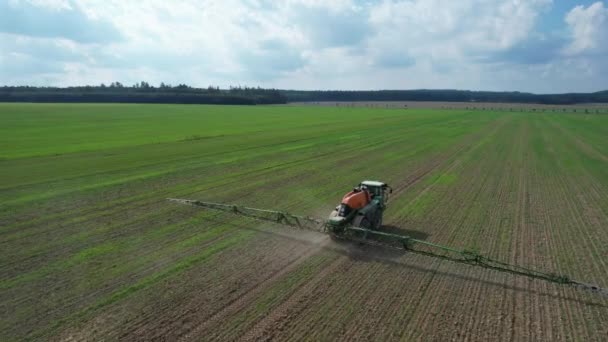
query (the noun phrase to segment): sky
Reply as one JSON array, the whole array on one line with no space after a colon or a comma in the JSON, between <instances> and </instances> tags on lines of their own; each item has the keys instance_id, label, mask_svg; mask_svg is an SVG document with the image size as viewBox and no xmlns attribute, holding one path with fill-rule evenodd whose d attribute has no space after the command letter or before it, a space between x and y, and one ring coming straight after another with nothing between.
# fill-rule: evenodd
<instances>
[{"instance_id":1,"label":"sky","mask_svg":"<svg viewBox=\"0 0 608 342\"><path fill-rule=\"evenodd\" d=\"M608 89L608 2L573 0L283 0L0 0L0 85L70 86L107 84L117 81L127 85L142 81L152 84L186 84L199 87L257 86L287 89L459 89L548 93L601 91Z\"/></svg>"}]
</instances>

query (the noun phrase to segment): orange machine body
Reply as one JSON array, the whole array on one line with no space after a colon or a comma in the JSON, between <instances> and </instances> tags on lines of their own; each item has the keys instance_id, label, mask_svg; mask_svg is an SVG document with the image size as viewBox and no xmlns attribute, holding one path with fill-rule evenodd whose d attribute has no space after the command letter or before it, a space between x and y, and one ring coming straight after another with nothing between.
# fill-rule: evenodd
<instances>
[{"instance_id":1,"label":"orange machine body","mask_svg":"<svg viewBox=\"0 0 608 342\"><path fill-rule=\"evenodd\" d=\"M366 190L359 191L352 191L346 194L343 198L341 203L346 205L352 209L360 209L366 206L371 200L370 193Z\"/></svg>"}]
</instances>

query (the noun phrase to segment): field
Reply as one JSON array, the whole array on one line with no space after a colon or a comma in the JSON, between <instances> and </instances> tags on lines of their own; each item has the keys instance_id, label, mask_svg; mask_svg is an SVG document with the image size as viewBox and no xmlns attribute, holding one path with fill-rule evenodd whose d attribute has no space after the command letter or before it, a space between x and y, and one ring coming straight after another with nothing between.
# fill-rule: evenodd
<instances>
[{"instance_id":1,"label":"field","mask_svg":"<svg viewBox=\"0 0 608 342\"><path fill-rule=\"evenodd\" d=\"M608 298L553 284L427 257L332 241L327 236L169 203L166 197L180 197L283 210L298 214L326 217L344 193L365 178L386 181L395 189L384 220L385 229L458 248L471 249L504 261L568 275L578 280L608 286L608 115L474 111L467 110L257 106L0 104L0 340L236 340L469 340L602 341L608 336Z\"/></svg>"},{"instance_id":2,"label":"field","mask_svg":"<svg viewBox=\"0 0 608 342\"><path fill-rule=\"evenodd\" d=\"M473 102L450 102L428 101L358 101L354 102L340 101L319 101L317 102L293 102L288 105L292 106L359 107L393 109L448 109L493 111L510 112L537 112L560 113L606 114L608 114L608 105L604 103L591 103L571 105L551 105L537 104L515 103L495 103Z\"/></svg>"}]
</instances>

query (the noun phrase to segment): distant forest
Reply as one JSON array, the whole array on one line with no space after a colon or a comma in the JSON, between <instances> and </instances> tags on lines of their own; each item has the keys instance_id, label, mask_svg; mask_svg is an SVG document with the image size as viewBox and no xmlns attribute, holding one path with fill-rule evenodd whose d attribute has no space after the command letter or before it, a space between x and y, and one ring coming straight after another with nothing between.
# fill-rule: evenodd
<instances>
[{"instance_id":1,"label":"distant forest","mask_svg":"<svg viewBox=\"0 0 608 342\"><path fill-rule=\"evenodd\" d=\"M389 90L367 91L303 91L290 90L281 92L292 102L329 101L425 101L452 102L483 102L543 104L563 105L585 103L608 103L608 91L589 93L545 94L537 94L517 92L498 92L455 90Z\"/></svg>"},{"instance_id":2,"label":"distant forest","mask_svg":"<svg viewBox=\"0 0 608 342\"><path fill-rule=\"evenodd\" d=\"M109 85L72 87L61 88L53 87L36 87L26 86L14 87L8 86L0 87L0 102L63 102L118 103L167 103L190 104L225 104L244 105L267 104L278 104L287 102L286 96L276 89L269 89L242 87L233 87L226 89L210 86L206 88L194 88L184 84L173 86L162 83L157 88L145 82L138 83L132 86L125 86L119 82L114 82Z\"/></svg>"},{"instance_id":3,"label":"distant forest","mask_svg":"<svg viewBox=\"0 0 608 342\"><path fill-rule=\"evenodd\" d=\"M452 102L489 102L512 103L547 104L563 105L585 103L608 103L608 91L589 93L539 94L516 92L498 92L451 90L387 90L365 91L310 91L267 89L256 87L231 87L227 89L211 86L204 88L196 88L183 84L173 86L162 83L158 88L143 81L132 86L125 86L118 82L114 82L109 85L89 86L59 88L55 87L7 86L0 87L0 102L101 102L124 103L173 103L196 104L231 104L244 105L267 104L281 104L289 102L356 101L429 101Z\"/></svg>"}]
</instances>

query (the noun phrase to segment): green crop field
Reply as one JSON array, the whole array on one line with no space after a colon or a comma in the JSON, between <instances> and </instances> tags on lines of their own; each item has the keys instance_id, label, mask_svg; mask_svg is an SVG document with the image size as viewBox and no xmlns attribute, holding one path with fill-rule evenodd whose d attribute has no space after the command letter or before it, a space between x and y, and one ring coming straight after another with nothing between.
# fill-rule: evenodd
<instances>
[{"instance_id":1,"label":"green crop field","mask_svg":"<svg viewBox=\"0 0 608 342\"><path fill-rule=\"evenodd\" d=\"M171 196L281 210L325 218L347 191L364 179L384 180L395 188L384 219L385 229L462 249L471 249L500 260L567 275L581 281L608 286L608 115L526 113L455 110L318 107L85 104L0 104L0 340L215 340L303 339L308 340L547 340L603 340L608 334L608 299L573 288L408 253L389 253L363 246L333 242L324 235L174 204L165 200Z\"/></svg>"}]
</instances>

